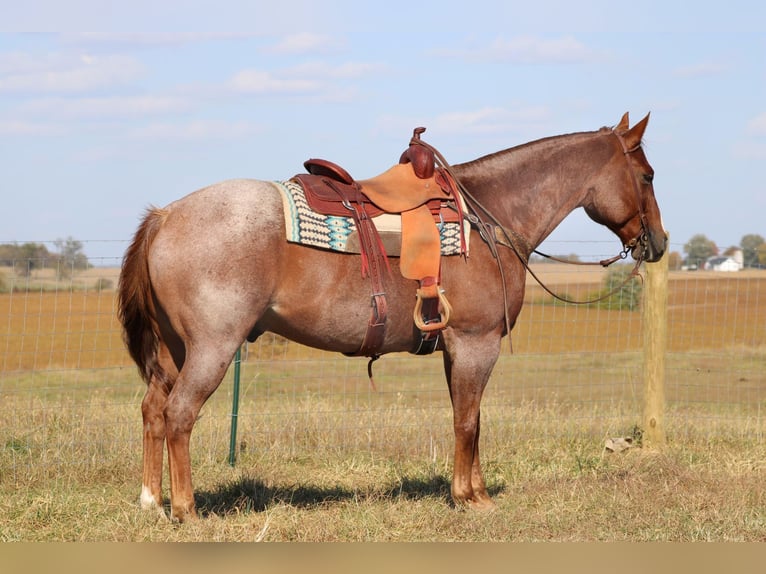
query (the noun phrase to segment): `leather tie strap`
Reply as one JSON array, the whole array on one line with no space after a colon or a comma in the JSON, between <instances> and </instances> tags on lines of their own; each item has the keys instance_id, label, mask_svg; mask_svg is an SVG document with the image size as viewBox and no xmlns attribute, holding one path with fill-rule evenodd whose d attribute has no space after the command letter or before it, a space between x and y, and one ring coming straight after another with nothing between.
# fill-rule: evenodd
<instances>
[{"instance_id":1,"label":"leather tie strap","mask_svg":"<svg viewBox=\"0 0 766 574\"><path fill-rule=\"evenodd\" d=\"M353 201L344 192L341 186L334 185L333 181L328 179L324 182L339 195L355 223L359 236L362 260L362 276L369 276L371 285L371 312L364 338L359 349L353 353L344 353L348 356L367 356L373 360L377 359L385 337L388 308L383 283L383 266L390 272L390 268L383 244L372 220L366 210L364 202Z\"/></svg>"}]
</instances>

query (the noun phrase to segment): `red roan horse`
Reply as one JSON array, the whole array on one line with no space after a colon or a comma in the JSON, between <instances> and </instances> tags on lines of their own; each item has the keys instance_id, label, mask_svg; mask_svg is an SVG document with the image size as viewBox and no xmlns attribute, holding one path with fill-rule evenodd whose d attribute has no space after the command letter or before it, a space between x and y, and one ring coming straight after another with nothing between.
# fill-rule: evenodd
<instances>
[{"instance_id":1,"label":"red roan horse","mask_svg":"<svg viewBox=\"0 0 766 574\"><path fill-rule=\"evenodd\" d=\"M359 256L332 252L286 242L281 195L272 182L233 179L201 189L161 209L149 209L125 255L119 286L119 314L127 347L148 387L143 403L143 473L141 506L164 510L161 483L164 444L167 440L172 518L182 521L196 516L190 464L190 435L201 407L218 386L242 341L270 331L311 347L354 354L365 335L370 312L370 285L361 277ZM440 282L454 309L439 342L454 415L455 452L451 495L456 504L481 509L493 509L479 461L480 402L508 326L513 326L522 305L526 275L524 261L572 210L582 206L591 219L613 231L633 258L654 263L665 253L667 239L652 186L653 172L641 145L649 115L629 129L627 113L615 127L542 139L451 167L455 176L515 244L515 251L499 244L497 262L475 228L472 232L470 257L443 257ZM382 353L412 350L415 339L412 314L417 282L400 276L397 258L391 258L391 273L384 278L389 317Z\"/></svg>"}]
</instances>

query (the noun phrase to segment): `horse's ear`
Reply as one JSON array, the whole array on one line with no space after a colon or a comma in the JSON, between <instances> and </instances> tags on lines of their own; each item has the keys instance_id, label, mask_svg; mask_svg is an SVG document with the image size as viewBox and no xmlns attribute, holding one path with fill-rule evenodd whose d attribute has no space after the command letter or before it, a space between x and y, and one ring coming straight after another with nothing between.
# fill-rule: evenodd
<instances>
[{"instance_id":1,"label":"horse's ear","mask_svg":"<svg viewBox=\"0 0 766 574\"><path fill-rule=\"evenodd\" d=\"M614 129L619 133L626 132L629 128L629 112L625 112L622 117L620 121Z\"/></svg>"},{"instance_id":2,"label":"horse's ear","mask_svg":"<svg viewBox=\"0 0 766 574\"><path fill-rule=\"evenodd\" d=\"M632 149L638 147L641 143L643 136L649 120L650 114L648 113L644 118L633 126L624 136L625 142L627 149Z\"/></svg>"}]
</instances>

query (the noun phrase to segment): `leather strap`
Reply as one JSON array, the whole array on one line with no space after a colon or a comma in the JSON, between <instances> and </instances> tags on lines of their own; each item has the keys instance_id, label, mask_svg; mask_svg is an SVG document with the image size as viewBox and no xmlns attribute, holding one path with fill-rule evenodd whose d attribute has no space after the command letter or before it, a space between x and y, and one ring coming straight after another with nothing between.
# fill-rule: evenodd
<instances>
[{"instance_id":1,"label":"leather strap","mask_svg":"<svg viewBox=\"0 0 766 574\"><path fill-rule=\"evenodd\" d=\"M363 205L354 218L359 234L362 253L367 253L367 272L369 276L371 285L371 313L364 339L354 356L365 356L373 358L377 357L384 341L388 308L382 280L383 271L382 266L383 261L388 267L388 261L384 252L378 232L371 220L364 211Z\"/></svg>"},{"instance_id":2,"label":"leather strap","mask_svg":"<svg viewBox=\"0 0 766 574\"><path fill-rule=\"evenodd\" d=\"M330 180L324 182L339 195L354 221L359 235L362 259L362 277L369 276L371 285L371 312L364 338L359 349L353 353L345 353L349 356L366 356L375 359L379 356L379 351L382 346L385 336L388 308L383 283L383 266L390 272L388 260L381 239L373 222L365 208L365 203L357 198L349 198L345 192L343 186L337 186ZM362 188L355 186L360 195Z\"/></svg>"}]
</instances>

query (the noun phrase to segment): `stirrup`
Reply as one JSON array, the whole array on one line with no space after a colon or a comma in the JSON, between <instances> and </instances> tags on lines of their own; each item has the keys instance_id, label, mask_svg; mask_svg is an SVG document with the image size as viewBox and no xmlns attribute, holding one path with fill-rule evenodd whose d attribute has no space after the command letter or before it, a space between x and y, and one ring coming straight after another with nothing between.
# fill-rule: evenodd
<instances>
[{"instance_id":1,"label":"stirrup","mask_svg":"<svg viewBox=\"0 0 766 574\"><path fill-rule=\"evenodd\" d=\"M413 314L414 323L419 330L423 332L430 332L442 330L447 326L452 310L451 306L446 297L443 290L436 285L430 286L432 288L419 288L416 293L416 302ZM435 297L434 296L438 297L441 308L441 321L425 323L422 317L422 311L423 299Z\"/></svg>"}]
</instances>

